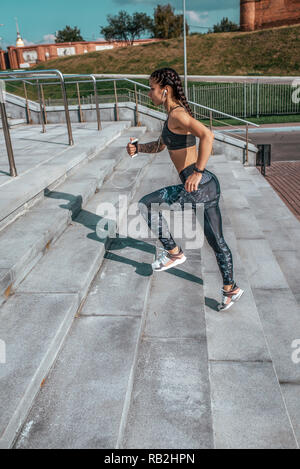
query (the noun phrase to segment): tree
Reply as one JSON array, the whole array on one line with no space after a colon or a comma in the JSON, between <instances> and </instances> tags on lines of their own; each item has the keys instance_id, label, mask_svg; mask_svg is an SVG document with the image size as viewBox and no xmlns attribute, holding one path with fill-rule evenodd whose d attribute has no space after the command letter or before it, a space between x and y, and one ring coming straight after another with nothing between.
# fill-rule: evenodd
<instances>
[{"instance_id":1,"label":"tree","mask_svg":"<svg viewBox=\"0 0 300 469\"><path fill-rule=\"evenodd\" d=\"M239 25L231 21L229 21L228 17L223 17L223 18L220 23L217 23L217 24L213 26L213 30L209 29L208 32L209 33L227 32L234 31L239 31L240 29Z\"/></svg>"},{"instance_id":2,"label":"tree","mask_svg":"<svg viewBox=\"0 0 300 469\"><path fill-rule=\"evenodd\" d=\"M183 35L183 15L181 14L177 15L174 13L174 9L170 3L166 5L158 5L154 11L154 18L153 27L152 34L153 32L153 37L158 38L166 39L171 38L175 38L179 37ZM186 31L188 35L189 29L186 23Z\"/></svg>"},{"instance_id":3,"label":"tree","mask_svg":"<svg viewBox=\"0 0 300 469\"><path fill-rule=\"evenodd\" d=\"M64 29L57 32L55 41L56 43L71 42L76 42L83 41L83 39L80 33L80 31L75 25L74 29L67 25Z\"/></svg>"},{"instance_id":4,"label":"tree","mask_svg":"<svg viewBox=\"0 0 300 469\"><path fill-rule=\"evenodd\" d=\"M141 35L143 33L147 31L152 31L153 27L153 21L146 13L141 13L135 12L131 17L125 10L121 10L116 16L107 15L108 26L102 27L100 31L102 35L104 35L105 40L111 42L114 40L118 40L125 41L128 45L132 45L135 39L138 39Z\"/></svg>"}]
</instances>

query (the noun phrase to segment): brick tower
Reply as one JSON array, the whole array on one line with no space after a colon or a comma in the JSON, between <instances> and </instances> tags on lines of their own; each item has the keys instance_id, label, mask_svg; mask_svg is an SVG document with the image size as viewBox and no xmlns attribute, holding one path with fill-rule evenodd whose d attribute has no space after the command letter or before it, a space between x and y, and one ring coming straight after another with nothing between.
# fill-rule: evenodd
<instances>
[{"instance_id":1,"label":"brick tower","mask_svg":"<svg viewBox=\"0 0 300 469\"><path fill-rule=\"evenodd\" d=\"M256 0L240 0L240 27L242 31L251 31L255 30L255 6Z\"/></svg>"},{"instance_id":2,"label":"brick tower","mask_svg":"<svg viewBox=\"0 0 300 469\"><path fill-rule=\"evenodd\" d=\"M242 31L250 31L268 28L276 26L291 25L300 23L300 0L240 0L240 26Z\"/></svg>"}]
</instances>

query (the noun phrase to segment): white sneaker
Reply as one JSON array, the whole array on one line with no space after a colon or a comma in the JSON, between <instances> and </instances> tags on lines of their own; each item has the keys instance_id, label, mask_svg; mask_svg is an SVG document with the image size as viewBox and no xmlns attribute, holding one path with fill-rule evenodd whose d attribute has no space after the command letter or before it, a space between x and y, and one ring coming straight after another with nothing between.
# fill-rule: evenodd
<instances>
[{"instance_id":1,"label":"white sneaker","mask_svg":"<svg viewBox=\"0 0 300 469\"><path fill-rule=\"evenodd\" d=\"M161 271L166 270L184 262L185 262L186 258L181 248L181 246L179 252L175 254L172 254L163 248L158 247L160 248L157 249L162 249L161 253L157 258L155 262L151 264L154 271Z\"/></svg>"},{"instance_id":2,"label":"white sneaker","mask_svg":"<svg viewBox=\"0 0 300 469\"><path fill-rule=\"evenodd\" d=\"M230 291L226 291L223 289L221 289L222 293L222 303L218 305L218 310L220 311L224 311L228 309L237 301L238 301L244 292L244 290L243 290L236 285L236 283L235 282Z\"/></svg>"}]
</instances>

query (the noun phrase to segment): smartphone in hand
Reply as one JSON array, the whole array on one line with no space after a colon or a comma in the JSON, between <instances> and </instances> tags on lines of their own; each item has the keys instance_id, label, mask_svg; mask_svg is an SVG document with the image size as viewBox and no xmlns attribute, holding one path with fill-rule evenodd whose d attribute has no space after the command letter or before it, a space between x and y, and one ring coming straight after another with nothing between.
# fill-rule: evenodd
<instances>
[{"instance_id":1,"label":"smartphone in hand","mask_svg":"<svg viewBox=\"0 0 300 469\"><path fill-rule=\"evenodd\" d=\"M133 139L135 140L131 140L130 144L134 145L136 149L136 150L135 154L131 156L133 158L138 155L138 138Z\"/></svg>"}]
</instances>

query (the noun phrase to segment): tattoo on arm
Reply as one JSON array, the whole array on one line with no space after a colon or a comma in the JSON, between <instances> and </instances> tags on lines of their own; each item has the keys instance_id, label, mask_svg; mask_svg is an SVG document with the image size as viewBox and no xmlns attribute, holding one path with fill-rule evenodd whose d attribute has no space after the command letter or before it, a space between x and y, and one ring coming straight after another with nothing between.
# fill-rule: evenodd
<instances>
[{"instance_id":1,"label":"tattoo on arm","mask_svg":"<svg viewBox=\"0 0 300 469\"><path fill-rule=\"evenodd\" d=\"M143 144L138 144L138 152L145 153L156 153L161 151L164 149L165 145L161 137L156 141L150 142Z\"/></svg>"}]
</instances>

